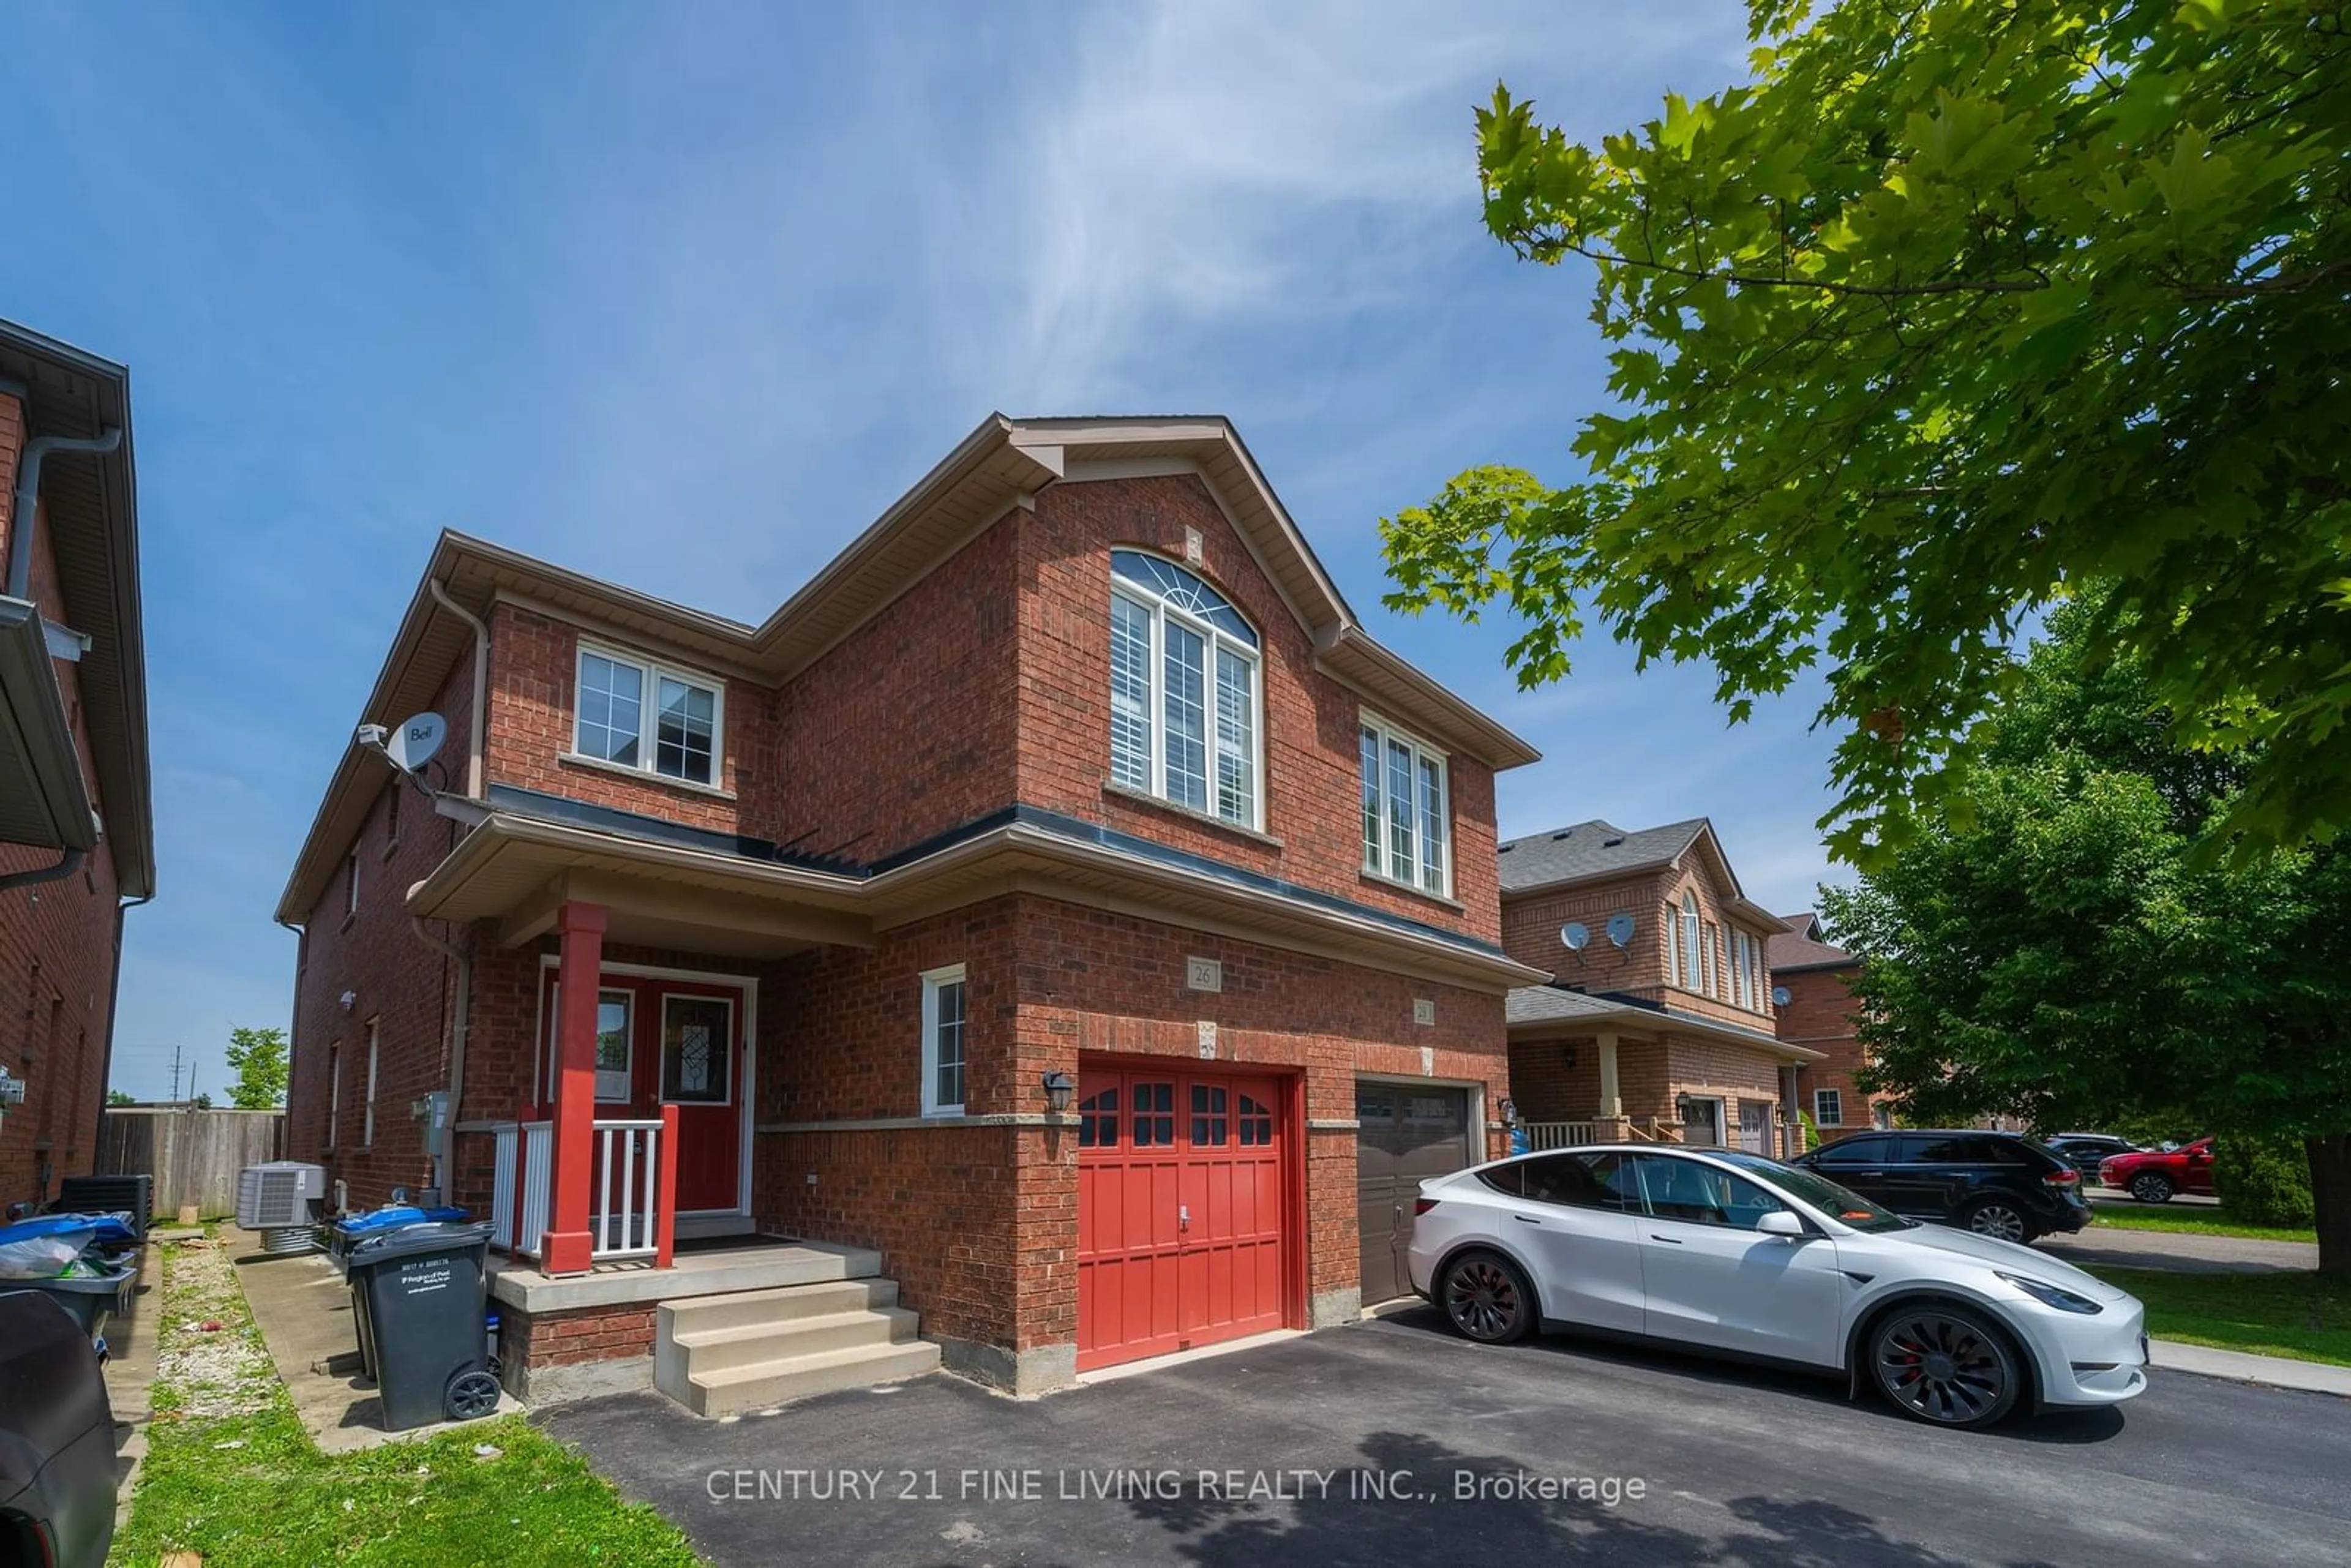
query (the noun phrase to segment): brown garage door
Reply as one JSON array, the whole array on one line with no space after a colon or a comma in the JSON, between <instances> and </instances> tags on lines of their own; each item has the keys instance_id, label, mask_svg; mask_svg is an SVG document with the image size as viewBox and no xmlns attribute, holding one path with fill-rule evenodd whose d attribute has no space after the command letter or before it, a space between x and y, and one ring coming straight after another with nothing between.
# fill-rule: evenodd
<instances>
[{"instance_id":1,"label":"brown garage door","mask_svg":"<svg viewBox=\"0 0 2351 1568\"><path fill-rule=\"evenodd\" d=\"M1366 1306L1406 1294L1412 1290L1405 1257L1411 1239L1414 1203L1421 1179L1451 1173L1471 1163L1468 1090L1363 1082L1357 1087L1359 1213L1362 1301Z\"/></svg>"}]
</instances>

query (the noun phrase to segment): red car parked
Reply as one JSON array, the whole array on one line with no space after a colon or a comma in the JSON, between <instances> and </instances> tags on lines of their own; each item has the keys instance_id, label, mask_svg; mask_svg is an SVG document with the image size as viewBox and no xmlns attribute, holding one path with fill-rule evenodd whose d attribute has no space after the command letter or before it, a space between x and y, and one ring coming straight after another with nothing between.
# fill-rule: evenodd
<instances>
[{"instance_id":1,"label":"red car parked","mask_svg":"<svg viewBox=\"0 0 2351 1568\"><path fill-rule=\"evenodd\" d=\"M2116 1155L2101 1163L2099 1182L2106 1187L2127 1191L2135 1197L2147 1203L2163 1203L2179 1192L2211 1194L2211 1140L2206 1137L2175 1150L2147 1150Z\"/></svg>"}]
</instances>

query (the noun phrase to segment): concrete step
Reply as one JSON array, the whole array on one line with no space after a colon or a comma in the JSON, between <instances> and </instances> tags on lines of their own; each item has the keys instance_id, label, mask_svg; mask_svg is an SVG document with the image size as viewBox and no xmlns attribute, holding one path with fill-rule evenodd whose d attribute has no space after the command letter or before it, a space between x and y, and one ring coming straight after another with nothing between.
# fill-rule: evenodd
<instances>
[{"instance_id":1,"label":"concrete step","mask_svg":"<svg viewBox=\"0 0 2351 1568\"><path fill-rule=\"evenodd\" d=\"M865 1278L695 1297L659 1303L657 1331L664 1335L686 1335L747 1325L768 1324L851 1312L895 1308L898 1284L890 1279Z\"/></svg>"},{"instance_id":2,"label":"concrete step","mask_svg":"<svg viewBox=\"0 0 2351 1568\"><path fill-rule=\"evenodd\" d=\"M737 1414L836 1391L902 1380L933 1372L939 1364L939 1347L926 1341L866 1345L783 1357L689 1377L683 1403L698 1416L713 1416Z\"/></svg>"},{"instance_id":3,"label":"concrete step","mask_svg":"<svg viewBox=\"0 0 2351 1568\"><path fill-rule=\"evenodd\" d=\"M684 1352L688 1375L725 1370L785 1356L799 1356L857 1346L912 1343L917 1338L918 1314L905 1309L891 1307L705 1330L674 1335L673 1343Z\"/></svg>"}]
</instances>

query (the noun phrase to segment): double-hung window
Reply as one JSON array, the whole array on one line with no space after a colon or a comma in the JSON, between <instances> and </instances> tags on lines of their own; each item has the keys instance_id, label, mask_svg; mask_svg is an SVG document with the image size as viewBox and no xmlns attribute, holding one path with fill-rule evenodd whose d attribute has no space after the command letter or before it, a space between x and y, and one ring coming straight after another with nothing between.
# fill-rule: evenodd
<instances>
[{"instance_id":1,"label":"double-hung window","mask_svg":"<svg viewBox=\"0 0 2351 1568\"><path fill-rule=\"evenodd\" d=\"M1365 715L1359 726L1361 798L1363 819L1363 870L1443 897L1450 894L1450 843L1447 759L1443 754L1382 721Z\"/></svg>"},{"instance_id":2,"label":"double-hung window","mask_svg":"<svg viewBox=\"0 0 2351 1568\"><path fill-rule=\"evenodd\" d=\"M965 966L958 965L925 972L922 977L922 1113L925 1115L960 1115L966 1106L966 1078L967 981Z\"/></svg>"},{"instance_id":3,"label":"double-hung window","mask_svg":"<svg viewBox=\"0 0 2351 1568\"><path fill-rule=\"evenodd\" d=\"M1255 830L1261 824L1261 668L1259 634L1226 598L1194 574L1163 559L1135 550L1112 551L1111 640L1111 779L1119 786L1160 797L1176 805Z\"/></svg>"},{"instance_id":4,"label":"double-hung window","mask_svg":"<svg viewBox=\"0 0 2351 1568\"><path fill-rule=\"evenodd\" d=\"M723 696L717 683L651 662L582 644L579 653L576 694L574 750L581 756L704 786L717 784Z\"/></svg>"}]
</instances>

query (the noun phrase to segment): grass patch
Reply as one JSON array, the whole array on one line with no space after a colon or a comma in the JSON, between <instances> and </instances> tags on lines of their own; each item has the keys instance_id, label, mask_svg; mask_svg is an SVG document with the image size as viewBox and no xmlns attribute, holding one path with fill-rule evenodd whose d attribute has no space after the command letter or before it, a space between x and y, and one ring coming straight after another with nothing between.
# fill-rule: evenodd
<instances>
[{"instance_id":1,"label":"grass patch","mask_svg":"<svg viewBox=\"0 0 2351 1568\"><path fill-rule=\"evenodd\" d=\"M356 1454L325 1457L309 1441L265 1356L224 1250L169 1247L164 1253L155 1421L130 1521L117 1539L110 1564L152 1564L172 1550L197 1552L208 1568L327 1563L439 1564L695 1564L682 1533L648 1507L625 1503L576 1453L513 1416L492 1418L428 1438L392 1442ZM223 1331L201 1337L190 1325L204 1317L223 1322Z\"/></svg>"},{"instance_id":2,"label":"grass patch","mask_svg":"<svg viewBox=\"0 0 2351 1568\"><path fill-rule=\"evenodd\" d=\"M2147 1332L2154 1337L2225 1349L2351 1366L2351 1282L2323 1279L2314 1270L2239 1274L2202 1274L2090 1266L2088 1271L2137 1295L2146 1305Z\"/></svg>"},{"instance_id":3,"label":"grass patch","mask_svg":"<svg viewBox=\"0 0 2351 1568\"><path fill-rule=\"evenodd\" d=\"M2103 1228L2311 1243L2316 1240L2315 1229L2252 1226L2226 1219L2219 1210L2197 1207L2177 1208L2094 1200L2095 1225Z\"/></svg>"}]
</instances>

